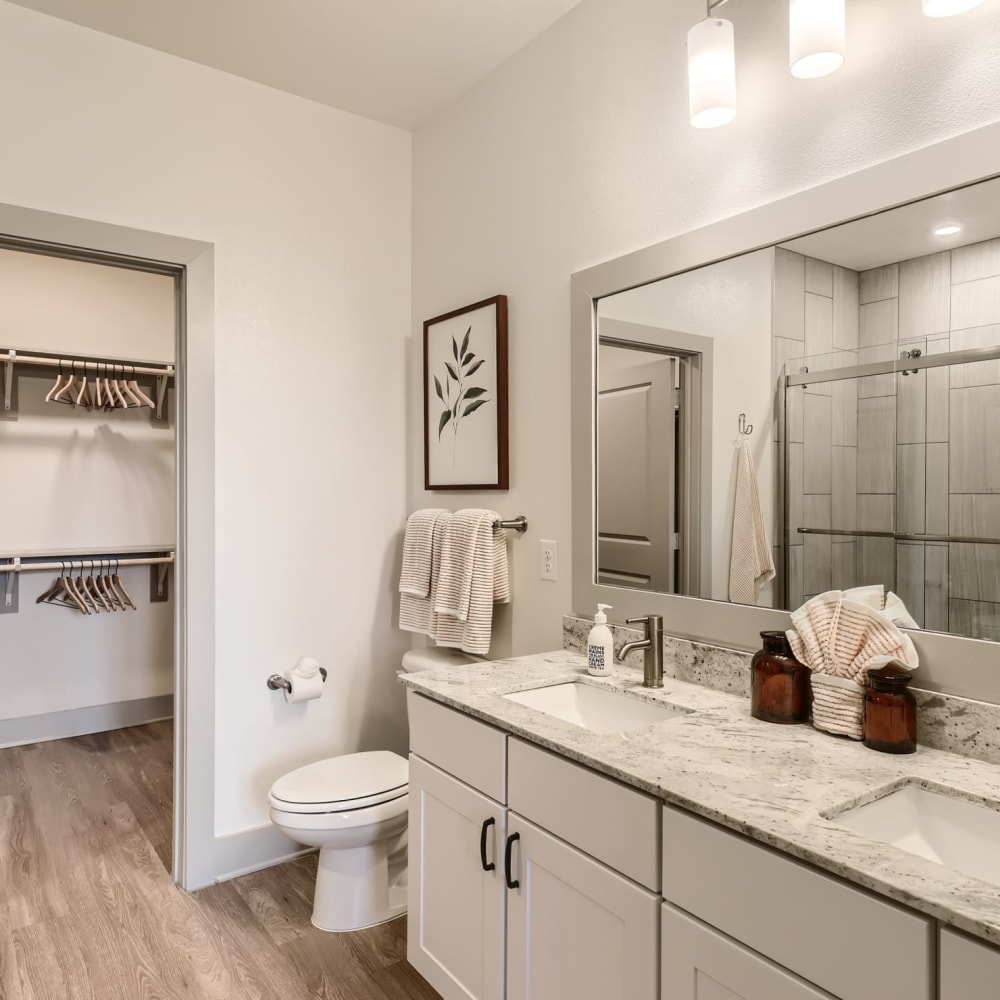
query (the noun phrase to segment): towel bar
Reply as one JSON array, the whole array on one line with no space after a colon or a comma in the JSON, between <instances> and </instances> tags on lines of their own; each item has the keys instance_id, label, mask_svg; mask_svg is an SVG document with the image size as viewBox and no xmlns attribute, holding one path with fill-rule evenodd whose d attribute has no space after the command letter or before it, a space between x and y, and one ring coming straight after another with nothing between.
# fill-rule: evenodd
<instances>
[{"instance_id":1,"label":"towel bar","mask_svg":"<svg viewBox=\"0 0 1000 1000\"><path fill-rule=\"evenodd\" d=\"M527 517L522 514L512 519L495 521L494 528L502 528L515 530L519 533L524 533L528 527Z\"/></svg>"}]
</instances>

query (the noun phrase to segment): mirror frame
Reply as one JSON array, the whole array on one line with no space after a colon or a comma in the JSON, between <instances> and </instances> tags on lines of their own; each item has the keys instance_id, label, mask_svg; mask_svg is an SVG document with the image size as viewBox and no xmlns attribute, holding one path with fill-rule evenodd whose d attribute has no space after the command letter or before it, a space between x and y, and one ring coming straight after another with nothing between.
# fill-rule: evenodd
<instances>
[{"instance_id":1,"label":"mirror frame","mask_svg":"<svg viewBox=\"0 0 1000 1000\"><path fill-rule=\"evenodd\" d=\"M808 234L1000 176L1000 122L951 138L573 274L571 280L571 368L573 605L578 615L589 618L599 602L614 606L613 621L651 613L663 614L666 633L731 648L756 650L760 630L789 628L789 612L596 584L596 486L595 471L597 303L601 298L710 264L774 246ZM909 630L921 659L917 687L1000 704L1000 643L920 630Z\"/></svg>"}]
</instances>

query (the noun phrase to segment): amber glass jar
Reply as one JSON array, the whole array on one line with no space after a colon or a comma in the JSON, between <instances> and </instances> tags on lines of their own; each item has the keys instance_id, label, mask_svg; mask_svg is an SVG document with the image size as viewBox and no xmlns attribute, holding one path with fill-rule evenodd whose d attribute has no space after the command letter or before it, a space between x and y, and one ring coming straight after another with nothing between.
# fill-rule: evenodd
<instances>
[{"instance_id":1,"label":"amber glass jar","mask_svg":"<svg viewBox=\"0 0 1000 1000\"><path fill-rule=\"evenodd\" d=\"M760 633L764 647L754 655L751 665L752 680L751 703L751 715L759 720L784 724L808 721L811 705L810 669L795 658L784 632L780 631L764 631Z\"/></svg>"},{"instance_id":2,"label":"amber glass jar","mask_svg":"<svg viewBox=\"0 0 1000 1000\"><path fill-rule=\"evenodd\" d=\"M868 672L868 685L865 690L864 703L863 739L865 746L878 751L899 754L914 753L916 749L916 704L914 696L907 687L913 675L901 662L894 660L885 666Z\"/></svg>"}]
</instances>

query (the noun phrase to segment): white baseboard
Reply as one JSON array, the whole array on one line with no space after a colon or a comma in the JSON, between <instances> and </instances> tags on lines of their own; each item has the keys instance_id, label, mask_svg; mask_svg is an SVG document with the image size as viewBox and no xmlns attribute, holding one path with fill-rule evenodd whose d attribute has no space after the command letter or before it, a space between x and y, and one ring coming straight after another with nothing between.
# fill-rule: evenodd
<instances>
[{"instance_id":1,"label":"white baseboard","mask_svg":"<svg viewBox=\"0 0 1000 1000\"><path fill-rule=\"evenodd\" d=\"M0 719L0 749L130 727L171 718L175 709L173 693L134 700L17 718Z\"/></svg>"},{"instance_id":2,"label":"white baseboard","mask_svg":"<svg viewBox=\"0 0 1000 1000\"><path fill-rule=\"evenodd\" d=\"M214 838L200 857L194 858L187 872L187 878L180 883L185 890L192 891L290 861L310 853L314 850L292 841L271 824L267 824L238 833Z\"/></svg>"}]
</instances>

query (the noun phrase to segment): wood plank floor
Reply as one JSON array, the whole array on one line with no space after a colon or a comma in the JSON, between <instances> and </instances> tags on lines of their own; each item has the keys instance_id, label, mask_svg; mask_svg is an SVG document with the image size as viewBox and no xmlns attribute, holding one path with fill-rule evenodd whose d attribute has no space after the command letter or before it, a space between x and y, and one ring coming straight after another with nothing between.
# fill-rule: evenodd
<instances>
[{"instance_id":1,"label":"wood plank floor","mask_svg":"<svg viewBox=\"0 0 1000 1000\"><path fill-rule=\"evenodd\" d=\"M316 930L309 922L316 855L190 894L175 887L170 879L172 770L172 724L164 723L0 751L0 1000L372 1000L432 1000L439 997L405 961L406 918L355 934L333 935Z\"/></svg>"}]
</instances>

